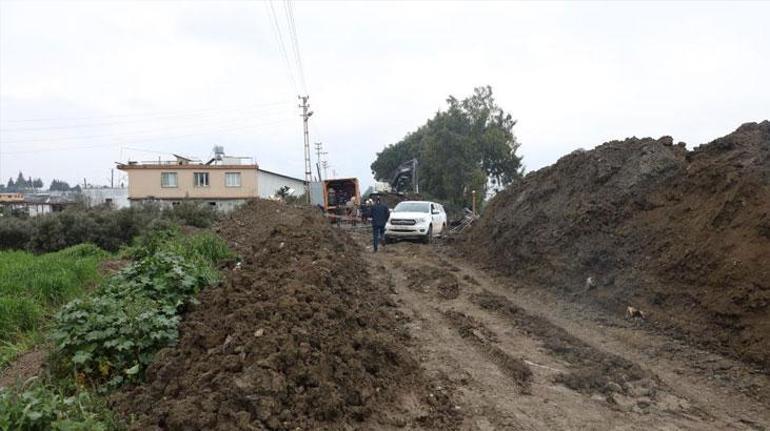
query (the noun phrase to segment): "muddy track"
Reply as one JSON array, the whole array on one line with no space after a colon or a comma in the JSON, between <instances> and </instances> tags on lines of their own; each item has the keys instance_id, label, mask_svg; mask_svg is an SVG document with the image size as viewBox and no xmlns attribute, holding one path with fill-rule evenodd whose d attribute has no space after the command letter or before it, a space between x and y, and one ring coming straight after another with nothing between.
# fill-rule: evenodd
<instances>
[{"instance_id":1,"label":"muddy track","mask_svg":"<svg viewBox=\"0 0 770 431\"><path fill-rule=\"evenodd\" d=\"M413 357L418 358L423 372L444 392L445 405L454 406L455 418L445 429L475 430L612 429L636 430L665 429L720 430L725 429L770 430L770 403L762 394L769 384L767 376L745 365L695 349L680 341L646 331L643 323L623 321L622 316L611 316L561 300L530 286L522 286L509 279L478 268L453 254L451 248L440 243L428 246L405 242L389 245L376 255L369 248L366 255L377 281L388 284L413 340ZM352 236L365 247L369 237L360 230Z\"/></svg>"}]
</instances>

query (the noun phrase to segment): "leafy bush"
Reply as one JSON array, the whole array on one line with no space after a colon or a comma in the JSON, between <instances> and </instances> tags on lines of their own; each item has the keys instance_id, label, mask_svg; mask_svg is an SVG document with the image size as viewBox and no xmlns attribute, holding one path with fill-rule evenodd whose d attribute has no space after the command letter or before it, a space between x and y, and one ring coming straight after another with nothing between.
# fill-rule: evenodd
<instances>
[{"instance_id":1,"label":"leafy bush","mask_svg":"<svg viewBox=\"0 0 770 431\"><path fill-rule=\"evenodd\" d=\"M159 251L144 257L140 260L128 266L107 282L101 293L107 295L118 298L130 296L145 296L153 300L161 301L166 305L170 305L179 308L201 288L217 281L217 274L209 265L198 266L182 256L163 251Z\"/></svg>"},{"instance_id":2,"label":"leafy bush","mask_svg":"<svg viewBox=\"0 0 770 431\"><path fill-rule=\"evenodd\" d=\"M51 362L56 366L55 371L63 375L73 373L96 384L106 382L108 386L116 386L126 381L138 379L156 351L176 341L178 320L176 308L143 296L131 296L116 297L109 295L100 295L80 300L76 300L66 305L56 316L56 326L50 338L55 344Z\"/></svg>"},{"instance_id":3,"label":"leafy bush","mask_svg":"<svg viewBox=\"0 0 770 431\"><path fill-rule=\"evenodd\" d=\"M28 220L9 216L0 217L0 250L19 250L24 249L29 241L32 234L32 228L30 223Z\"/></svg>"},{"instance_id":4,"label":"leafy bush","mask_svg":"<svg viewBox=\"0 0 770 431\"><path fill-rule=\"evenodd\" d=\"M155 225L181 224L197 227L209 227L217 220L217 212L208 206L186 201L169 209L162 210L156 205L146 205L116 210L105 208L96 208L86 209L73 207L61 212L47 214L27 219L4 215L0 219L0 249L25 249L37 253L51 252L82 243L92 243L105 250L115 251L128 244L136 237L146 232Z\"/></svg>"},{"instance_id":5,"label":"leafy bush","mask_svg":"<svg viewBox=\"0 0 770 431\"><path fill-rule=\"evenodd\" d=\"M25 388L9 389L0 389L0 430L37 431L104 431L116 428L111 415L102 401L85 390L74 391L71 395L66 395L64 390L34 381Z\"/></svg>"},{"instance_id":6,"label":"leafy bush","mask_svg":"<svg viewBox=\"0 0 770 431\"><path fill-rule=\"evenodd\" d=\"M205 205L192 201L182 201L180 204L173 206L171 210L164 211L164 215L172 219L177 220L181 223L186 225L203 228L209 227L217 220L217 213L215 209L209 205Z\"/></svg>"},{"instance_id":7,"label":"leafy bush","mask_svg":"<svg viewBox=\"0 0 770 431\"><path fill-rule=\"evenodd\" d=\"M211 233L181 236L178 229L158 229L151 234L142 236L128 252L136 261L111 278L92 297L71 302L56 315L54 329L51 337L55 348L50 361L58 375L76 374L94 383L107 383L108 388L140 378L156 351L176 341L177 337L178 314L184 306L194 300L195 295L202 287L215 283L219 277L213 265L231 254L222 240Z\"/></svg>"}]
</instances>

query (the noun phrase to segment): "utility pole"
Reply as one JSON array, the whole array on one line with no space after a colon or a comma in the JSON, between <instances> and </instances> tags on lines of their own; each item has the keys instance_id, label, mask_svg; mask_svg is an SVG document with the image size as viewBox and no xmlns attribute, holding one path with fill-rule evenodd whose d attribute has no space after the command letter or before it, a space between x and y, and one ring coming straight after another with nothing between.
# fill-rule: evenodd
<instances>
[{"instance_id":1,"label":"utility pole","mask_svg":"<svg viewBox=\"0 0 770 431\"><path fill-rule=\"evenodd\" d=\"M323 170L323 174L324 178L328 178L327 171L329 165L327 160L323 160L322 163Z\"/></svg>"},{"instance_id":2,"label":"utility pole","mask_svg":"<svg viewBox=\"0 0 770 431\"><path fill-rule=\"evenodd\" d=\"M322 155L324 155L328 154L328 152L322 151L322 147L323 143L319 142L314 143L317 155L317 165L319 172L319 181L323 179L320 172L320 167L322 163L321 158Z\"/></svg>"},{"instance_id":3,"label":"utility pole","mask_svg":"<svg viewBox=\"0 0 770 431\"><path fill-rule=\"evenodd\" d=\"M306 189L306 195L308 203L310 202L309 184L312 180L312 170L310 157L310 149L308 125L308 119L312 116L313 112L308 110L310 107L308 103L309 96L297 96L303 103L298 107L302 108L302 113L304 133L304 153L305 175L305 181L307 182Z\"/></svg>"}]
</instances>

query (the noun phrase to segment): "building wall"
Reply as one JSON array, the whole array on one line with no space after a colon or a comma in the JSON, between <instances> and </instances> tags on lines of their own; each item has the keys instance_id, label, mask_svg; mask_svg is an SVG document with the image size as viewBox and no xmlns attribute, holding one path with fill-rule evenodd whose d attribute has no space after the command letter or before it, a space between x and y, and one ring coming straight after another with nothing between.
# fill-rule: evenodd
<instances>
[{"instance_id":1,"label":"building wall","mask_svg":"<svg viewBox=\"0 0 770 431\"><path fill-rule=\"evenodd\" d=\"M171 165L167 166L153 165L141 165L137 166L125 166L120 168L128 173L129 180L128 197L132 200L139 200L151 197L159 199L183 199L187 198L200 199L246 199L258 196L257 179L257 168L253 165L219 165L215 166L201 165ZM177 172L177 187L161 187L161 176L162 172ZM241 173L241 187L225 187L225 173L236 172ZM209 172L209 187L195 187L193 177L195 172Z\"/></svg>"},{"instance_id":2,"label":"building wall","mask_svg":"<svg viewBox=\"0 0 770 431\"><path fill-rule=\"evenodd\" d=\"M276 193L281 187L286 186L294 189L294 196L301 196L305 191L305 185L304 181L280 175L267 171L259 170L258 177L259 197L264 198L269 198L274 197Z\"/></svg>"},{"instance_id":3,"label":"building wall","mask_svg":"<svg viewBox=\"0 0 770 431\"><path fill-rule=\"evenodd\" d=\"M81 192L86 199L87 205L91 207L96 206L103 205L110 201L112 207L116 209L125 208L129 206L129 193L127 188L94 188L92 189L83 189Z\"/></svg>"},{"instance_id":4,"label":"building wall","mask_svg":"<svg viewBox=\"0 0 770 431\"><path fill-rule=\"evenodd\" d=\"M200 205L207 205L213 207L218 211L229 213L247 202L247 199L211 199L209 200L195 200ZM130 203L133 206L141 206L147 204L154 204L159 206L164 209L169 209L183 201L170 199L166 200L160 200L144 199L142 200L131 200Z\"/></svg>"}]
</instances>

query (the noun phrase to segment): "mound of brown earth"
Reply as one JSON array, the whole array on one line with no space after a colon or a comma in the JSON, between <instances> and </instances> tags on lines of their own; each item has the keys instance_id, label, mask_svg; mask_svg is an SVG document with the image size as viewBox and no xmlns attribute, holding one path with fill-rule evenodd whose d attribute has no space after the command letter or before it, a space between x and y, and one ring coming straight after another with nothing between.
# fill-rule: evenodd
<instances>
[{"instance_id":1,"label":"mound of brown earth","mask_svg":"<svg viewBox=\"0 0 770 431\"><path fill-rule=\"evenodd\" d=\"M361 249L339 232L334 230L315 212L264 201L251 203L220 224L220 232L242 257L242 264L228 271L223 285L201 292L198 305L185 315L178 344L161 352L147 372L147 384L129 389L115 398L118 410L137 419L131 427L143 430L161 429L274 430L346 429L386 410L405 386L420 382L417 365L405 349L406 338L383 286L374 286L360 257Z\"/></svg>"},{"instance_id":2,"label":"mound of brown earth","mask_svg":"<svg viewBox=\"0 0 770 431\"><path fill-rule=\"evenodd\" d=\"M481 262L502 271L598 304L620 314L630 305L642 309L654 323L744 359L770 367L770 122L745 124L729 135L689 151L681 144L674 145L670 137L611 141L588 151L575 151L553 165L531 173L520 182L503 191L490 202L480 221L464 236L464 249Z\"/></svg>"}]
</instances>

